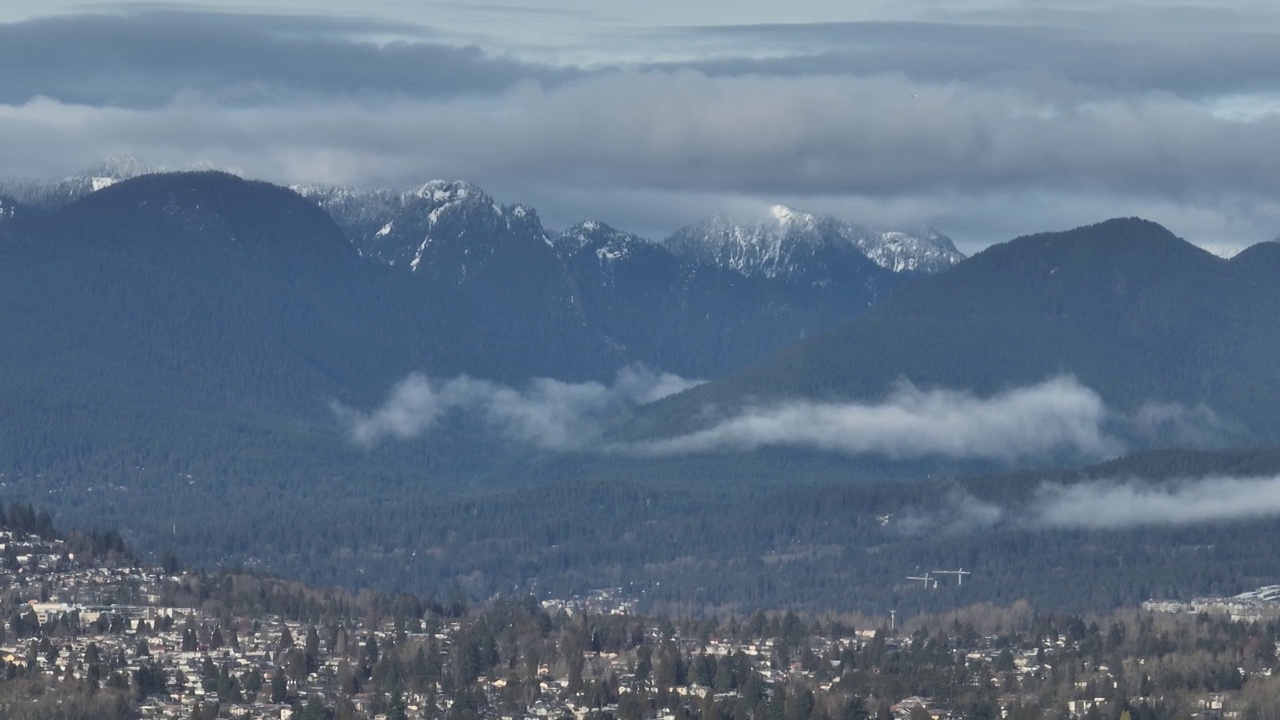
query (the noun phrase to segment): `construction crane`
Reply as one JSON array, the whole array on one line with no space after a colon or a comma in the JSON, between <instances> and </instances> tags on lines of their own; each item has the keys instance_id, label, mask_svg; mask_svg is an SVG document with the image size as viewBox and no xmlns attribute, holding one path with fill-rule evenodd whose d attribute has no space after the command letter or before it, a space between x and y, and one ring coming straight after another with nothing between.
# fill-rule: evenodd
<instances>
[{"instance_id":1,"label":"construction crane","mask_svg":"<svg viewBox=\"0 0 1280 720\"><path fill-rule=\"evenodd\" d=\"M937 588L937 578L931 577L929 573L926 573L922 576L907 576L906 579L913 581L921 581L924 588L929 588L931 583L933 588Z\"/></svg>"},{"instance_id":2,"label":"construction crane","mask_svg":"<svg viewBox=\"0 0 1280 720\"><path fill-rule=\"evenodd\" d=\"M934 575L940 575L944 574L955 575L957 579L957 586L961 586L963 583L963 577L966 575L971 575L972 573L968 571L964 571L962 568L957 570L936 570L932 571Z\"/></svg>"}]
</instances>

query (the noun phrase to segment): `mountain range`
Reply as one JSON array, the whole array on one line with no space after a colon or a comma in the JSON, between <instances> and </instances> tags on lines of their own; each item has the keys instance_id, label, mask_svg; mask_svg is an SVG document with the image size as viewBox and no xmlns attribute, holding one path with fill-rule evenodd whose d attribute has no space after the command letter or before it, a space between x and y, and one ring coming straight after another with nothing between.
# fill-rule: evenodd
<instances>
[{"instance_id":1,"label":"mountain range","mask_svg":"<svg viewBox=\"0 0 1280 720\"><path fill-rule=\"evenodd\" d=\"M902 379L921 386L961 389L985 395L1063 375L1071 375L1119 410L1133 411L1145 404L1177 403L1188 408L1207 408L1236 429L1236 442L1280 442L1280 417L1258 391L1280 385L1280 366L1271 360L1280 348L1280 286L1280 243L1260 243L1227 260L1200 249L1152 222L1129 217L1071 230L1023 237L987 248L948 272L913 283L867 313L826 334L801 341L751 367L666 401L651 409L656 426L681 427L708 406L727 407L776 398L878 400Z\"/></svg>"},{"instance_id":2,"label":"mountain range","mask_svg":"<svg viewBox=\"0 0 1280 720\"><path fill-rule=\"evenodd\" d=\"M206 455L208 442L232 448L239 438L320 457L348 453L338 464L348 468L366 464L355 447L346 447L331 406L375 407L391 388L415 371L436 378L475 377L519 387L535 378L610 382L620 368L637 362L695 377L713 377L747 364L802 336L835 326L913 278L863 261L865 275L824 285L744 274L715 265L685 262L660 245L589 222L552 237L528 206L499 207L482 191L464 183L431 182L412 194L315 190L306 197L286 188L207 171L65 181L45 199L79 187L79 198L59 204L12 204L0 229L0 288L7 311L0 320L4 394L14 421L0 439L5 467L26 474L138 456L141 437L176 456ZM427 467L442 477L499 459L482 433L441 430L420 446L385 450L404 471Z\"/></svg>"},{"instance_id":3,"label":"mountain range","mask_svg":"<svg viewBox=\"0 0 1280 720\"><path fill-rule=\"evenodd\" d=\"M865 261L896 272L932 273L947 269L964 259L949 238L926 226L910 232L873 229L831 217L818 216L775 204L766 220L743 224L722 215L705 219L680 230L663 242L665 246L686 261L709 263L734 270L748 276L781 277L821 284L837 283L851 275L865 274Z\"/></svg>"},{"instance_id":4,"label":"mountain range","mask_svg":"<svg viewBox=\"0 0 1280 720\"><path fill-rule=\"evenodd\" d=\"M1219 419L1223 444L1279 443L1280 424L1267 390L1278 385L1280 244L1260 244L1227 260L1205 253L1156 224L1134 218L1014 239L961 261L946 238L924 229L901 235L779 208L761 222L706 219L657 243L592 220L550 233L532 207L501 204L467 183L433 181L413 191L287 188L216 172L181 172L71 182L40 192L5 186L0 226L0 387L8 419L0 429L0 487L14 499L39 502L78 527L119 526L145 550L173 549L201 564L249 563L323 582L420 587L481 597L538 583L568 592L642 578L671 601L700 597L724 604L846 597L837 585L911 561L970 566L990 551L989 536L917 537L876 517L903 517L951 498L951 481L899 482L974 470L944 457L913 462L783 447L654 457L609 449L695 431L738 410L786 401L879 403L901 380L979 397L1071 376L1120 416L1174 405ZM534 428L562 421L548 401L598 396L621 368L636 363L710 381L619 417L568 426L588 441L558 453L500 431L516 418ZM1132 544L1133 583L1163 582L1182 554L1162 537ZM1010 539L1048 555L1001 559L1012 578L1041 556L1064 568L1083 555L1024 527L1006 527ZM344 417L365 412L397 423L419 411L418 426L372 446L354 443ZM968 481L960 487L994 503L1007 493L1034 498L1044 474ZM435 419L477 392L506 412ZM983 470L1052 464L1060 457L996 457ZM1258 585L1268 581L1258 563L1215 559ZM1256 528L1231 533L1231 548L1255 548ZM1194 555L1206 584L1226 582L1201 555ZM1196 468L1241 467L1216 456L1191 463ZM886 602L890 589L863 592L858 602ZM1244 467L1269 467L1275 457L1249 458Z\"/></svg>"},{"instance_id":5,"label":"mountain range","mask_svg":"<svg viewBox=\"0 0 1280 720\"><path fill-rule=\"evenodd\" d=\"M862 312L903 284L928 272L945 269L962 257L946 237L930 231L919 238L900 232L882 232L884 243L874 244L869 230L855 236L850 223L810 216L808 223L783 219L771 224L734 225L722 217L692 225L662 242L653 242L595 221L582 222L556 234L545 229L535 209L525 205L501 206L482 190L466 182L431 181L412 192L298 186L295 190L322 206L342 228L362 256L434 285L458 289L488 311L492 322L527 310L544 317L553 311L601 334L619 357L683 375L709 378L740 367L798 338L826 330ZM698 244L716 244L727 258L732 253L722 232L730 232L740 249L738 255L767 244L786 252L786 272L779 262L746 264L699 251ZM877 251L893 268L876 263L860 246Z\"/></svg>"},{"instance_id":6,"label":"mountain range","mask_svg":"<svg viewBox=\"0 0 1280 720\"><path fill-rule=\"evenodd\" d=\"M607 379L620 366L633 361L686 376L714 377L742 367L799 338L829 329L869 308L905 282L952 265L962 257L947 238L933 231L872 231L847 222L797 213L768 223L733 224L721 216L687 227L663 242L653 242L589 221L558 233L545 230L535 209L524 205L501 206L480 188L461 181L432 181L411 192L296 185L293 190L319 205L334 221L358 254L430 293L449 295L459 310L439 310L480 328L504 349L486 348L461 371L508 381L540 376ZM55 216L78 200L125 180L159 175L127 157L57 182L0 183L0 195L11 195L9 214L20 211L38 217ZM724 262L697 250L695 237L729 255L724 232L736 238L743 250L769 245L785 253L786 272L778 259L756 266ZM426 364L421 369L434 374L459 372L458 366ZM508 360L527 355L530 362L522 368Z\"/></svg>"}]
</instances>

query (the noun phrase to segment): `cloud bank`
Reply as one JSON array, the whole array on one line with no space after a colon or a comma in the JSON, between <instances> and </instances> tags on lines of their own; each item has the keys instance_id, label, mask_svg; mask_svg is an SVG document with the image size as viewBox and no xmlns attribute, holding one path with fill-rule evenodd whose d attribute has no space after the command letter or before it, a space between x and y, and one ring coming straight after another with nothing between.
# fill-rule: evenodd
<instances>
[{"instance_id":1,"label":"cloud bank","mask_svg":"<svg viewBox=\"0 0 1280 720\"><path fill-rule=\"evenodd\" d=\"M56 16L0 26L0 102L19 105L39 96L79 105L157 109L184 95L199 94L227 107L279 105L308 100L397 95L431 101L498 93L523 80L552 85L578 73L499 57L472 45L459 46L442 41L430 28L362 19L156 9L139 13ZM365 38L393 33L419 36L388 42L375 42Z\"/></svg>"},{"instance_id":2,"label":"cloud bank","mask_svg":"<svg viewBox=\"0 0 1280 720\"><path fill-rule=\"evenodd\" d=\"M1243 521L1280 517L1280 477L1233 477L1212 476L1152 482L1147 480L1114 478L1069 484L1045 483L1038 486L1027 503L1004 505L979 499L959 489L948 493L942 503L943 510L924 513L908 513L897 526L908 534L924 532L962 533L1002 526L1023 529L1118 530L1147 527L1173 527L1214 522Z\"/></svg>"},{"instance_id":3,"label":"cloud bank","mask_svg":"<svg viewBox=\"0 0 1280 720\"><path fill-rule=\"evenodd\" d=\"M854 455L878 455L894 459L929 457L1015 461L1064 453L1088 457L1109 457L1121 454L1126 444L1105 429L1112 416L1100 396L1071 377L1062 377L984 398L966 392L942 389L924 390L904 381L880 404L793 401L749 410L706 429L682 436L638 445L631 449L641 454L666 455L714 451L748 451L768 446L805 448Z\"/></svg>"},{"instance_id":4,"label":"cloud bank","mask_svg":"<svg viewBox=\"0 0 1280 720\"><path fill-rule=\"evenodd\" d=\"M1075 104L1040 99L1000 88L966 87L914 81L898 75L716 78L692 70L608 73L554 88L532 80L515 83L494 97L436 102L397 95L236 106L199 91L180 92L158 109L97 105L40 95L0 107L0 129L38 139L66 134L68 161L96 148L120 146L152 164L171 165L196 157L229 162L252 174L298 181L420 179L424 173L474 177L500 185L545 181L572 189L599 186L756 195L760 197L842 195L883 198L954 191L969 196L1026 190L1078 193L1112 191L1189 200L1245 195L1258 199L1280 192L1280 169L1265 160L1280 147L1280 113L1249 121L1222 119L1197 103L1163 93ZM52 159L48 151L9 149L1 158L32 169ZM303 156L317 153L341 163L318 179Z\"/></svg>"},{"instance_id":5,"label":"cloud bank","mask_svg":"<svg viewBox=\"0 0 1280 720\"><path fill-rule=\"evenodd\" d=\"M334 409L356 442L369 448L386 439L412 439L428 432L450 413L467 413L481 418L501 437L542 449L590 451L654 457L722 452L749 452L768 447L807 449L856 456L872 455L897 460L936 458L1014 463L1042 458L1103 459L1123 454L1133 438L1148 442L1174 437L1179 444L1210 445L1222 437L1223 426L1209 409L1188 409L1175 405L1149 405L1128 416L1110 410L1098 394L1068 375L983 398L964 391L919 388L904 380L883 400L878 403L790 401L746 409L687 435L648 441L620 442L603 439L604 420L623 410L691 388L699 383L637 367L623 368L612 386L594 382L570 383L541 377L522 390L464 376L439 382L414 374L396 386L383 406L367 414L335 404Z\"/></svg>"},{"instance_id":6,"label":"cloud bank","mask_svg":"<svg viewBox=\"0 0 1280 720\"><path fill-rule=\"evenodd\" d=\"M0 25L0 157L0 167L16 178L66 175L105 155L132 154L149 166L182 167L203 162L275 182L413 186L433 177L467 178L507 201L533 203L553 226L595 217L646 235L661 235L702 216L782 203L874 223L930 222L971 250L1012 236L1121 216L1149 216L1197 242L1240 245L1273 238L1280 226L1280 166L1268 161L1280 148L1280 79L1268 70L1280 63L1280 46L1271 41L1278 19L1239 12L1132 10L1010 17L971 13L949 22L857 22L651 29L652 38L633 28L630 44L610 35L612 47L650 48L639 58L572 64L427 28L374 20L162 10L63 16ZM677 61L663 55L674 45L693 48Z\"/></svg>"},{"instance_id":7,"label":"cloud bank","mask_svg":"<svg viewBox=\"0 0 1280 720\"><path fill-rule=\"evenodd\" d=\"M804 448L853 455L877 455L893 459L936 457L958 460L994 460L1008 463L1063 455L1081 459L1105 459L1125 453L1134 440L1149 445L1211 447L1225 440L1231 428L1206 407L1189 408L1175 403L1149 403L1128 414L1109 409L1099 395L1071 376L1059 376L1034 385L1012 389L989 397L948 389L923 390L903 380L883 402L873 404L793 401L749 409L708 428L679 437L634 445L627 450L640 454L663 455L721 451L747 451L769 446Z\"/></svg>"},{"instance_id":8,"label":"cloud bank","mask_svg":"<svg viewBox=\"0 0 1280 720\"><path fill-rule=\"evenodd\" d=\"M1219 521L1256 519L1280 516L1280 477L1241 478L1209 477L1169 482L1153 483L1136 480L1120 481L1098 481L1064 486L1046 485L1040 487L1032 504L1032 510L1025 522L1046 527L1093 529L1118 529L1147 526L1172 526Z\"/></svg>"},{"instance_id":9,"label":"cloud bank","mask_svg":"<svg viewBox=\"0 0 1280 720\"><path fill-rule=\"evenodd\" d=\"M639 365L621 369L611 387L597 382L569 383L547 378L534 379L523 391L463 375L440 383L415 373L395 386L383 406L367 414L336 403L331 406L338 418L348 427L351 439L368 449L387 439L409 440L424 435L451 413L470 413L483 419L494 432L507 439L550 450L578 450L597 442L602 431L601 421L625 408L651 402L700 384L671 374L653 372Z\"/></svg>"}]
</instances>

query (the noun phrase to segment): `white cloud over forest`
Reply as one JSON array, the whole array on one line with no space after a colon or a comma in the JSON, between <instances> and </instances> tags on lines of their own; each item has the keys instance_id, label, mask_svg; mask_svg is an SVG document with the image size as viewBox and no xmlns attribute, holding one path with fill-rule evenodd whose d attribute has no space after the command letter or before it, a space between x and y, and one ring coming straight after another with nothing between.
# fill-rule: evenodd
<instances>
[{"instance_id":1,"label":"white cloud over forest","mask_svg":"<svg viewBox=\"0 0 1280 720\"><path fill-rule=\"evenodd\" d=\"M408 440L428 433L455 412L483 418L489 428L503 438L549 451L571 450L653 456L755 451L762 448L796 448L856 456L876 456L894 459L940 458L1014 463L1062 456L1079 459L1103 459L1123 454L1133 439L1150 442L1172 437L1182 444L1210 445L1221 437L1224 425L1206 408L1188 409L1175 405L1148 405L1129 415L1110 409L1098 394L1069 375L983 397L961 390L919 388L903 380L882 400L874 402L823 402L795 399L748 407L708 422L704 428L672 437L635 441L618 441L604 437L605 422L629 409L693 387L699 383L637 367L627 367L610 386L595 382L571 383L540 377L522 390L465 376L437 381L415 374L398 384L382 406L370 412L334 406L355 441L369 448L386 439Z\"/></svg>"}]
</instances>

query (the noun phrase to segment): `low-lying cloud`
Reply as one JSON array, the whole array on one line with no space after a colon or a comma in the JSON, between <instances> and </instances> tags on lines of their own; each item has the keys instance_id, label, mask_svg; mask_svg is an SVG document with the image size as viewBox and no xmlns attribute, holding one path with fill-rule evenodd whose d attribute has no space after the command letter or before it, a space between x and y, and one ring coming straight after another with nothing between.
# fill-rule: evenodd
<instances>
[{"instance_id":1,"label":"low-lying cloud","mask_svg":"<svg viewBox=\"0 0 1280 720\"><path fill-rule=\"evenodd\" d=\"M1117 456L1125 445L1103 429L1110 415L1100 396L1071 377L1060 377L1030 387L1018 388L983 399L968 392L941 389L924 390L904 381L882 402L874 404L791 401L747 411L704 430L638 447L639 452L661 455L730 450L752 450L768 446L809 448L853 455L875 454L897 459L937 456L954 459L993 459L1011 461L1066 451L1091 457Z\"/></svg>"},{"instance_id":2,"label":"low-lying cloud","mask_svg":"<svg viewBox=\"0 0 1280 720\"><path fill-rule=\"evenodd\" d=\"M1112 412L1098 394L1070 376L1059 376L1031 386L1016 388L985 398L968 392L944 389L923 390L904 380L884 401L876 404L791 401L750 409L700 431L631 447L633 453L663 455L716 451L746 451L770 446L804 448L854 455L877 455L896 460L935 457L957 460L991 460L1009 462L1060 455L1091 459L1114 457L1128 450L1130 436L1153 442L1175 437L1180 444L1211 445L1222 435L1222 424L1209 408L1189 409L1177 404L1150 404L1129 415Z\"/></svg>"},{"instance_id":3,"label":"low-lying cloud","mask_svg":"<svg viewBox=\"0 0 1280 720\"><path fill-rule=\"evenodd\" d=\"M1210 408L1203 406L1189 407L1176 403L1146 403L1127 417L1127 423L1134 435L1153 445L1193 448L1206 448L1219 445L1229 437L1235 429L1232 424L1222 420Z\"/></svg>"},{"instance_id":4,"label":"low-lying cloud","mask_svg":"<svg viewBox=\"0 0 1280 720\"><path fill-rule=\"evenodd\" d=\"M697 382L635 366L623 369L610 387L597 382L575 383L539 378L522 390L465 376L439 382L416 374L397 384L384 405L368 414L335 404L334 408L356 442L369 448L386 439L411 439L427 433L452 412L483 418L490 429L504 438L546 450L582 450L653 457L723 452L749 452L769 447L813 450L855 456L879 456L894 460L936 458L1014 463L1049 457L1095 460L1118 456L1129 448L1131 437L1147 442L1173 437L1182 445L1209 446L1221 437L1223 425L1209 409L1167 404L1146 406L1129 415L1113 412L1098 394L1069 375L985 397L958 390L921 388L902 380L885 399L877 403L794 400L748 408L715 421L706 428L673 437L642 441L608 441L603 435L604 420L628 408L647 403L693 387Z\"/></svg>"},{"instance_id":5,"label":"low-lying cloud","mask_svg":"<svg viewBox=\"0 0 1280 720\"><path fill-rule=\"evenodd\" d=\"M510 440L549 450L577 450L599 442L603 420L625 408L648 403L700 384L669 373L658 373L637 365L621 369L611 387L597 382L572 383L546 378L535 379L523 391L466 375L439 382L415 373L396 385L383 405L369 414L335 403L331 408L348 427L351 438L360 445L370 448L387 439L409 440L426 434L451 413L463 413L481 417L493 431Z\"/></svg>"},{"instance_id":6,"label":"low-lying cloud","mask_svg":"<svg viewBox=\"0 0 1280 720\"><path fill-rule=\"evenodd\" d=\"M1229 477L1208 477L1203 479L1169 481L1157 483L1137 480L1119 481L1098 481L1068 485L1043 485L1038 489L1026 522L1045 527L1096 529L1117 529L1146 526L1171 526L1218 521L1255 519L1280 516L1280 477L1233 478Z\"/></svg>"},{"instance_id":7,"label":"low-lying cloud","mask_svg":"<svg viewBox=\"0 0 1280 720\"><path fill-rule=\"evenodd\" d=\"M1213 522L1244 521L1280 517L1280 476L1238 477L1209 476L1159 481L1113 478L1066 484L1046 482L1040 484L1025 503L1001 503L980 499L958 489L947 493L938 510L907 513L897 526L906 533L933 532L953 533L979 531L999 526L1020 529L1111 530L1150 527L1172 527Z\"/></svg>"}]
</instances>

